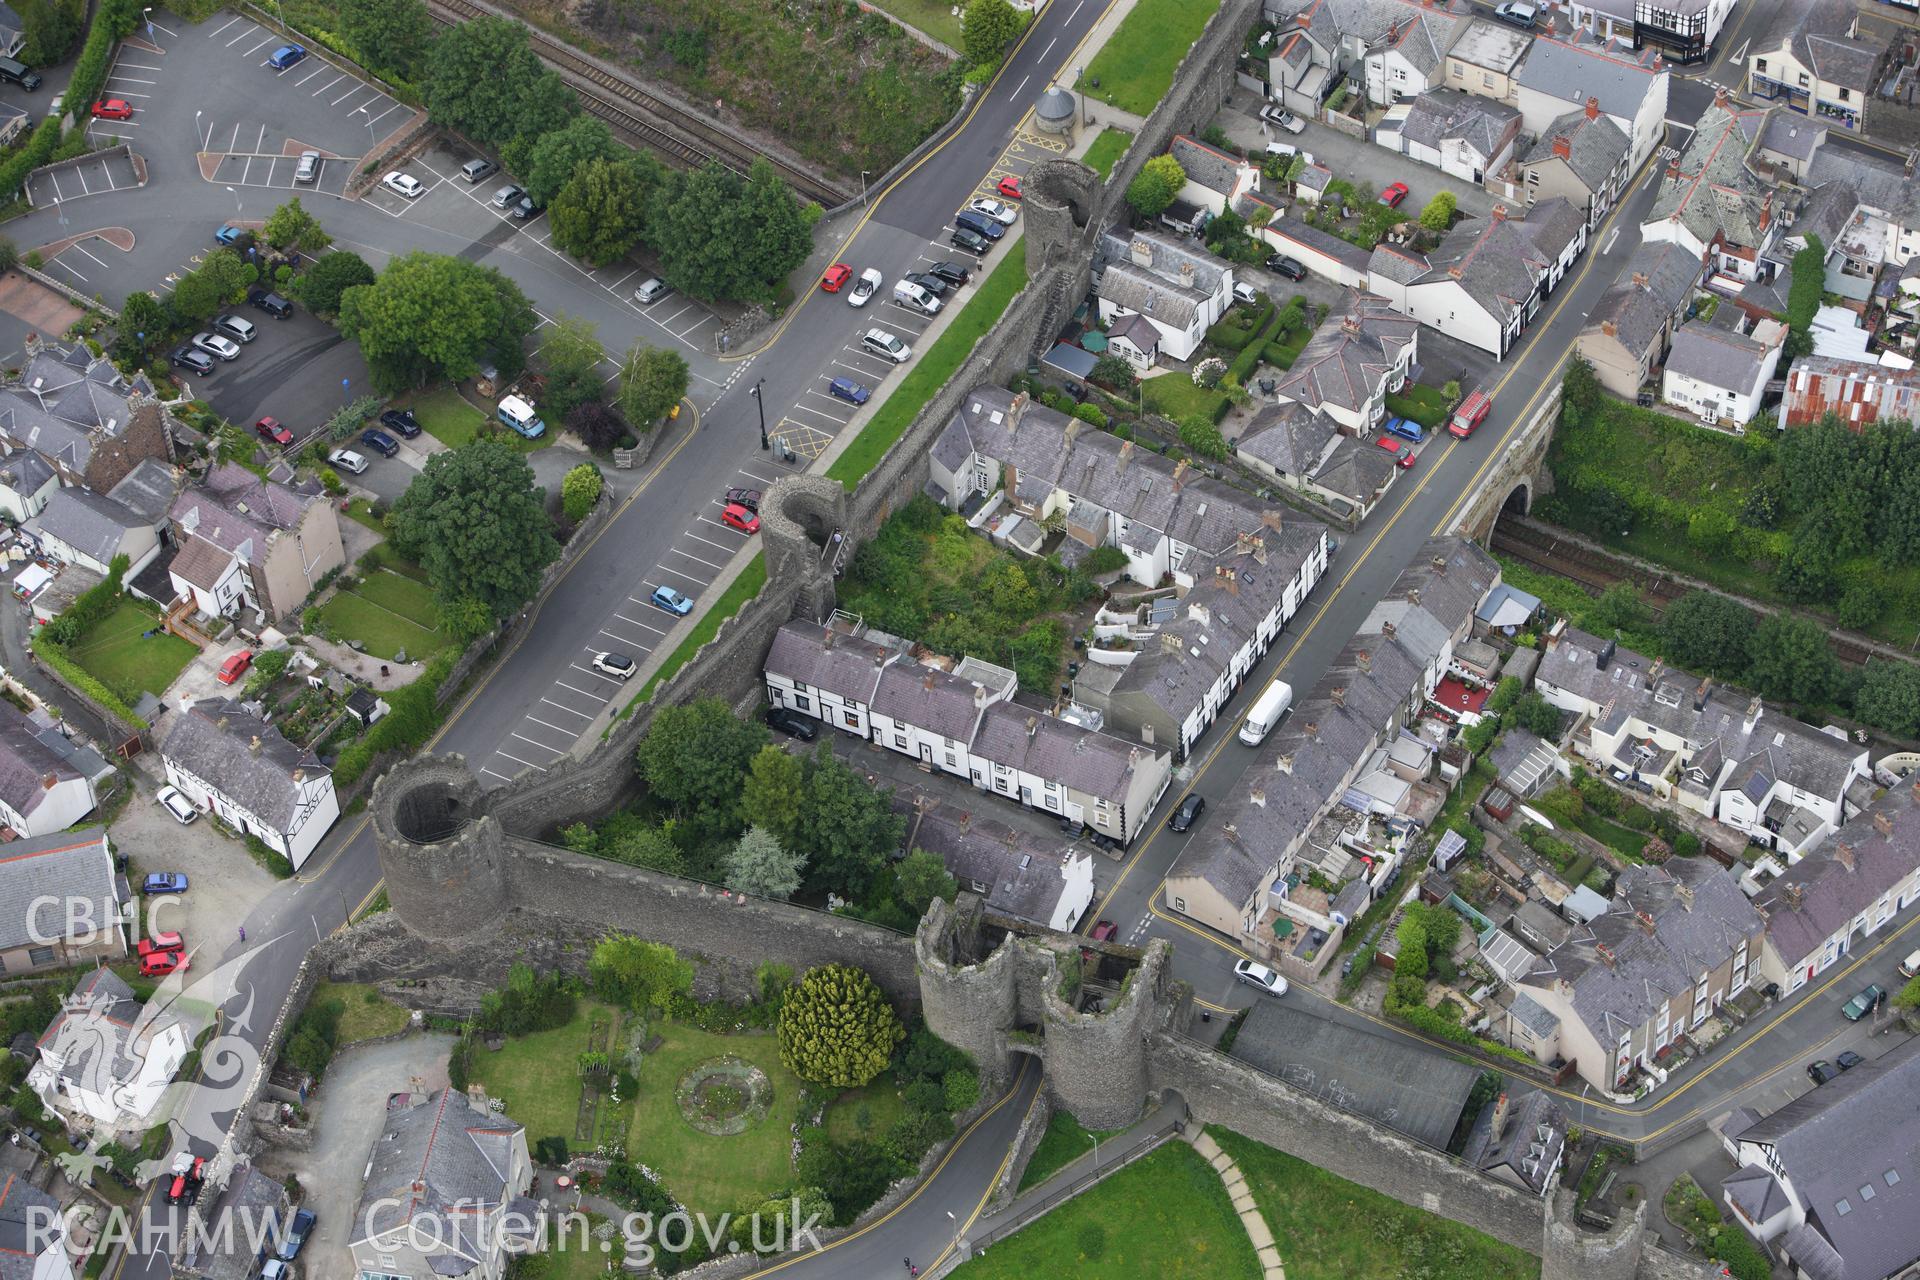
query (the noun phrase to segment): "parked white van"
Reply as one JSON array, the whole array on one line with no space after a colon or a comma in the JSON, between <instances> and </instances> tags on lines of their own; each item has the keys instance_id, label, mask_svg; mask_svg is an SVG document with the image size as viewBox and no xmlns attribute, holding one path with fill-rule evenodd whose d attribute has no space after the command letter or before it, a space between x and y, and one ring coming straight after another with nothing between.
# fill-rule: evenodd
<instances>
[{"instance_id":1,"label":"parked white van","mask_svg":"<svg viewBox=\"0 0 1920 1280\"><path fill-rule=\"evenodd\" d=\"M942 305L941 300L919 285L904 279L895 283L893 290L894 301L900 305L930 316L938 313Z\"/></svg>"},{"instance_id":2,"label":"parked white van","mask_svg":"<svg viewBox=\"0 0 1920 1280\"><path fill-rule=\"evenodd\" d=\"M1259 746L1290 707L1293 697L1291 686L1283 681L1276 681L1263 692L1249 712L1239 732L1239 739L1248 746Z\"/></svg>"}]
</instances>

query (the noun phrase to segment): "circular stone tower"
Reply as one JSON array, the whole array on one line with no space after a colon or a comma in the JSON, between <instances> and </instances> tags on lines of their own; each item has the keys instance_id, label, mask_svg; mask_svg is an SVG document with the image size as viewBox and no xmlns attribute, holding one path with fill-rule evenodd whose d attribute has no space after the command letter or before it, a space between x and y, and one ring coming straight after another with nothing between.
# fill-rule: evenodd
<instances>
[{"instance_id":1,"label":"circular stone tower","mask_svg":"<svg viewBox=\"0 0 1920 1280\"><path fill-rule=\"evenodd\" d=\"M500 823L484 812L485 795L460 755L422 756L393 767L375 784L370 801L376 841L391 906L412 932L433 939L467 940L499 923L507 911L506 875Z\"/></svg>"}]
</instances>

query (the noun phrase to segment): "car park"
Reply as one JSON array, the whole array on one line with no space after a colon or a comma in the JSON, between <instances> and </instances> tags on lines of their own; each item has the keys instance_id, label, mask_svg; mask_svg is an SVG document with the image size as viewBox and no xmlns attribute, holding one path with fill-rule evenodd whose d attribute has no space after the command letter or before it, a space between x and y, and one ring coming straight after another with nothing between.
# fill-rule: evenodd
<instances>
[{"instance_id":1,"label":"car park","mask_svg":"<svg viewBox=\"0 0 1920 1280\"><path fill-rule=\"evenodd\" d=\"M1409 189L1405 183L1394 182L1382 189L1378 198L1380 203L1396 208L1406 199L1409 193Z\"/></svg>"},{"instance_id":2,"label":"car park","mask_svg":"<svg viewBox=\"0 0 1920 1280\"><path fill-rule=\"evenodd\" d=\"M1305 124L1296 116L1276 104L1268 104L1261 109L1260 117L1264 122L1274 125L1287 133L1297 135L1304 132Z\"/></svg>"},{"instance_id":3,"label":"car park","mask_svg":"<svg viewBox=\"0 0 1920 1280\"><path fill-rule=\"evenodd\" d=\"M1816 1087L1823 1085L1838 1077L1840 1070L1831 1061L1824 1059L1818 1059L1807 1064L1806 1071Z\"/></svg>"},{"instance_id":4,"label":"car park","mask_svg":"<svg viewBox=\"0 0 1920 1280\"><path fill-rule=\"evenodd\" d=\"M884 277L877 269L867 268L860 273L847 297L849 304L855 308L864 307L884 283Z\"/></svg>"},{"instance_id":5,"label":"car park","mask_svg":"<svg viewBox=\"0 0 1920 1280\"><path fill-rule=\"evenodd\" d=\"M595 670L616 679L624 681L630 678L636 669L633 659L624 654L612 651L596 652L590 662Z\"/></svg>"},{"instance_id":6,"label":"car park","mask_svg":"<svg viewBox=\"0 0 1920 1280\"><path fill-rule=\"evenodd\" d=\"M1848 1021L1858 1021L1873 1011L1884 995L1883 989L1877 984L1869 984L1845 1004L1840 1011Z\"/></svg>"},{"instance_id":7,"label":"car park","mask_svg":"<svg viewBox=\"0 0 1920 1280\"><path fill-rule=\"evenodd\" d=\"M396 456L399 450L398 443L381 430L370 428L361 432L359 439L362 444L388 458Z\"/></svg>"},{"instance_id":8,"label":"car park","mask_svg":"<svg viewBox=\"0 0 1920 1280\"><path fill-rule=\"evenodd\" d=\"M912 348L895 334L880 328L871 328L865 332L861 340L863 348L896 364L907 362L913 355Z\"/></svg>"},{"instance_id":9,"label":"car park","mask_svg":"<svg viewBox=\"0 0 1920 1280\"><path fill-rule=\"evenodd\" d=\"M739 531L749 534L756 534L760 527L759 515L735 503L724 507L721 517L723 523Z\"/></svg>"},{"instance_id":10,"label":"car park","mask_svg":"<svg viewBox=\"0 0 1920 1280\"><path fill-rule=\"evenodd\" d=\"M133 108L122 98L103 98L92 104L91 113L95 119L116 120L130 120L133 114Z\"/></svg>"},{"instance_id":11,"label":"car park","mask_svg":"<svg viewBox=\"0 0 1920 1280\"><path fill-rule=\"evenodd\" d=\"M985 254L991 247L989 240L968 228L963 226L956 229L949 237L949 243L954 247L978 254Z\"/></svg>"},{"instance_id":12,"label":"car park","mask_svg":"<svg viewBox=\"0 0 1920 1280\"><path fill-rule=\"evenodd\" d=\"M306 49L296 44L288 44L277 49L268 59L269 65L278 70L285 70L297 64L306 56Z\"/></svg>"},{"instance_id":13,"label":"car park","mask_svg":"<svg viewBox=\"0 0 1920 1280\"><path fill-rule=\"evenodd\" d=\"M871 391L866 386L848 377L838 376L830 381L828 390L831 395L856 406L863 405L870 399Z\"/></svg>"},{"instance_id":14,"label":"car park","mask_svg":"<svg viewBox=\"0 0 1920 1280\"><path fill-rule=\"evenodd\" d=\"M839 292L852 277L851 267L844 263L833 263L823 274L820 287L823 291L831 293Z\"/></svg>"},{"instance_id":15,"label":"car park","mask_svg":"<svg viewBox=\"0 0 1920 1280\"><path fill-rule=\"evenodd\" d=\"M1835 1063L1842 1072L1849 1070L1865 1061L1864 1057L1855 1051L1842 1051L1836 1055Z\"/></svg>"},{"instance_id":16,"label":"car park","mask_svg":"<svg viewBox=\"0 0 1920 1280\"><path fill-rule=\"evenodd\" d=\"M635 290L634 299L639 304L648 305L658 301L668 295L671 291L670 287L663 281L657 278L649 278Z\"/></svg>"},{"instance_id":17,"label":"car park","mask_svg":"<svg viewBox=\"0 0 1920 1280\"><path fill-rule=\"evenodd\" d=\"M968 209L1003 225L1011 225L1017 220L1018 214L1017 208L998 200L982 197L969 202Z\"/></svg>"},{"instance_id":18,"label":"car park","mask_svg":"<svg viewBox=\"0 0 1920 1280\"><path fill-rule=\"evenodd\" d=\"M943 298L952 286L945 280L930 273L910 273L902 278L907 282L914 284L937 298Z\"/></svg>"},{"instance_id":19,"label":"car park","mask_svg":"<svg viewBox=\"0 0 1920 1280\"><path fill-rule=\"evenodd\" d=\"M474 184L497 172L498 166L490 160L483 158L475 158L462 165L461 175L467 183Z\"/></svg>"},{"instance_id":20,"label":"car park","mask_svg":"<svg viewBox=\"0 0 1920 1280\"><path fill-rule=\"evenodd\" d=\"M669 587L663 585L655 588L650 597L650 602L657 607L679 616L684 616L691 612L694 603L691 598Z\"/></svg>"},{"instance_id":21,"label":"car park","mask_svg":"<svg viewBox=\"0 0 1920 1280\"><path fill-rule=\"evenodd\" d=\"M246 229L232 224L224 224L217 229L215 236L216 242L221 245L230 247L236 244L245 236L249 234Z\"/></svg>"},{"instance_id":22,"label":"car park","mask_svg":"<svg viewBox=\"0 0 1920 1280\"><path fill-rule=\"evenodd\" d=\"M817 723L812 717L782 707L770 707L766 713L765 719L770 727L789 736L802 741L813 741L817 734Z\"/></svg>"},{"instance_id":23,"label":"car park","mask_svg":"<svg viewBox=\"0 0 1920 1280\"><path fill-rule=\"evenodd\" d=\"M1189 793L1170 816L1168 822L1169 829L1177 833L1186 832L1196 823L1204 810L1206 802L1203 797L1196 793Z\"/></svg>"},{"instance_id":24,"label":"car park","mask_svg":"<svg viewBox=\"0 0 1920 1280\"><path fill-rule=\"evenodd\" d=\"M294 434L276 418L269 416L264 416L256 422L255 429L256 435L269 443L284 447L294 443Z\"/></svg>"},{"instance_id":25,"label":"car park","mask_svg":"<svg viewBox=\"0 0 1920 1280\"><path fill-rule=\"evenodd\" d=\"M198 818L199 812L177 788L169 785L161 788L156 795L156 801L165 809L182 825L189 825Z\"/></svg>"},{"instance_id":26,"label":"car park","mask_svg":"<svg viewBox=\"0 0 1920 1280\"><path fill-rule=\"evenodd\" d=\"M366 473L370 464L363 455L348 449L335 449L327 455L329 464L337 470L356 475Z\"/></svg>"},{"instance_id":27,"label":"car park","mask_svg":"<svg viewBox=\"0 0 1920 1280\"><path fill-rule=\"evenodd\" d=\"M258 330L250 321L231 313L223 313L216 318L213 324L213 330L236 342L243 344L251 343L257 335Z\"/></svg>"},{"instance_id":28,"label":"car park","mask_svg":"<svg viewBox=\"0 0 1920 1280\"><path fill-rule=\"evenodd\" d=\"M1002 197L1013 200L1023 200L1023 191L1020 178L1016 175L1005 175L998 180L995 189Z\"/></svg>"},{"instance_id":29,"label":"car park","mask_svg":"<svg viewBox=\"0 0 1920 1280\"><path fill-rule=\"evenodd\" d=\"M509 216L515 220L522 221L529 221L541 211L529 195L523 196L508 209Z\"/></svg>"},{"instance_id":30,"label":"car park","mask_svg":"<svg viewBox=\"0 0 1920 1280\"><path fill-rule=\"evenodd\" d=\"M727 505L738 505L757 513L759 508L762 493L758 490L740 487L730 487L725 492L723 503Z\"/></svg>"},{"instance_id":31,"label":"car park","mask_svg":"<svg viewBox=\"0 0 1920 1280\"><path fill-rule=\"evenodd\" d=\"M1292 280L1299 281L1306 277L1307 271L1304 265L1293 259L1283 255L1275 254L1268 257L1265 264L1267 269Z\"/></svg>"},{"instance_id":32,"label":"car park","mask_svg":"<svg viewBox=\"0 0 1920 1280\"><path fill-rule=\"evenodd\" d=\"M1006 233L1006 226L999 221L968 208L956 214L954 220L956 227L971 231L989 242L997 241L1003 238Z\"/></svg>"},{"instance_id":33,"label":"car park","mask_svg":"<svg viewBox=\"0 0 1920 1280\"><path fill-rule=\"evenodd\" d=\"M249 304L263 311L277 319L285 320L291 317L293 313L292 305L284 297L263 287L256 286L250 289L248 295Z\"/></svg>"},{"instance_id":34,"label":"car park","mask_svg":"<svg viewBox=\"0 0 1920 1280\"><path fill-rule=\"evenodd\" d=\"M1271 968L1248 959L1242 959L1235 964L1234 971L1237 980L1252 986L1269 995L1284 996L1289 988L1287 980Z\"/></svg>"},{"instance_id":35,"label":"car park","mask_svg":"<svg viewBox=\"0 0 1920 1280\"><path fill-rule=\"evenodd\" d=\"M211 375L214 370L214 361L204 352L188 344L184 344L172 351L169 358L173 367L182 368L203 375Z\"/></svg>"},{"instance_id":36,"label":"car park","mask_svg":"<svg viewBox=\"0 0 1920 1280\"><path fill-rule=\"evenodd\" d=\"M1512 0L1496 6L1494 12L1496 18L1517 27L1530 30L1536 26L1539 12L1534 4Z\"/></svg>"},{"instance_id":37,"label":"car park","mask_svg":"<svg viewBox=\"0 0 1920 1280\"><path fill-rule=\"evenodd\" d=\"M294 181L299 184L312 184L317 180L322 166L322 156L318 151L308 150L303 152L298 159L294 176Z\"/></svg>"},{"instance_id":38,"label":"car park","mask_svg":"<svg viewBox=\"0 0 1920 1280\"><path fill-rule=\"evenodd\" d=\"M142 894L154 896L184 893L189 889L189 878L185 873L175 872L159 872L146 875L142 883Z\"/></svg>"},{"instance_id":39,"label":"car park","mask_svg":"<svg viewBox=\"0 0 1920 1280\"><path fill-rule=\"evenodd\" d=\"M382 426L389 429L405 439L412 439L418 437L422 429L411 409L388 409L382 413L379 420Z\"/></svg>"},{"instance_id":40,"label":"car park","mask_svg":"<svg viewBox=\"0 0 1920 1280\"><path fill-rule=\"evenodd\" d=\"M195 335L191 341L195 347L224 361L230 361L238 358L240 351L239 346L229 339L209 331L204 331Z\"/></svg>"},{"instance_id":41,"label":"car park","mask_svg":"<svg viewBox=\"0 0 1920 1280\"><path fill-rule=\"evenodd\" d=\"M509 183L499 188L492 196L490 202L493 207L504 210L509 208L519 200L524 194L523 189L517 185Z\"/></svg>"},{"instance_id":42,"label":"car park","mask_svg":"<svg viewBox=\"0 0 1920 1280\"><path fill-rule=\"evenodd\" d=\"M1375 444L1393 457L1397 465L1403 469L1411 468L1415 462L1415 454L1399 440L1388 436L1376 437Z\"/></svg>"},{"instance_id":43,"label":"car park","mask_svg":"<svg viewBox=\"0 0 1920 1280\"><path fill-rule=\"evenodd\" d=\"M231 685L237 682L251 666L254 655L250 649L242 649L228 657L219 668L216 675L218 682L224 685Z\"/></svg>"},{"instance_id":44,"label":"car park","mask_svg":"<svg viewBox=\"0 0 1920 1280\"><path fill-rule=\"evenodd\" d=\"M292 1261L296 1259L317 1220L315 1212L305 1207L295 1212L289 1223L285 1236L281 1240L276 1251L279 1259L283 1261Z\"/></svg>"},{"instance_id":45,"label":"car park","mask_svg":"<svg viewBox=\"0 0 1920 1280\"><path fill-rule=\"evenodd\" d=\"M933 263L928 269L928 273L944 281L951 287L956 289L964 286L970 282L971 276L969 272L958 264L943 260Z\"/></svg>"},{"instance_id":46,"label":"car park","mask_svg":"<svg viewBox=\"0 0 1920 1280\"><path fill-rule=\"evenodd\" d=\"M416 198L424 193L425 187L419 180L401 171L393 171L386 174L381 181L383 186L409 200Z\"/></svg>"}]
</instances>

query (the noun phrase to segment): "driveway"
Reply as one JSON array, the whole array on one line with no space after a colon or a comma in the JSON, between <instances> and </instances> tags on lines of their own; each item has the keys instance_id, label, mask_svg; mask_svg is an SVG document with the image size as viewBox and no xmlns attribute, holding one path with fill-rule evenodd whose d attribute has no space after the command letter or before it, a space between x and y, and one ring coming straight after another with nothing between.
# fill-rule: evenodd
<instances>
[{"instance_id":1,"label":"driveway","mask_svg":"<svg viewBox=\"0 0 1920 1280\"><path fill-rule=\"evenodd\" d=\"M237 929L279 882L255 863L242 844L223 837L205 817L183 828L154 798L155 787L142 776L135 795L108 830L116 850L130 856L130 882L138 889L139 875L153 871L178 871L187 873L191 889L185 894L147 899L149 927L181 932L190 948L205 945L211 953L219 953L237 938Z\"/></svg>"},{"instance_id":2,"label":"driveway","mask_svg":"<svg viewBox=\"0 0 1920 1280\"><path fill-rule=\"evenodd\" d=\"M383 1126L389 1095L416 1089L431 1091L448 1085L447 1067L453 1036L422 1034L363 1048L350 1048L335 1057L309 1103L315 1139L311 1151L272 1150L260 1164L275 1177L294 1176L303 1190L305 1206L314 1210L318 1220L302 1258L304 1274L317 1280L353 1275L347 1244L352 1217L371 1150Z\"/></svg>"}]
</instances>

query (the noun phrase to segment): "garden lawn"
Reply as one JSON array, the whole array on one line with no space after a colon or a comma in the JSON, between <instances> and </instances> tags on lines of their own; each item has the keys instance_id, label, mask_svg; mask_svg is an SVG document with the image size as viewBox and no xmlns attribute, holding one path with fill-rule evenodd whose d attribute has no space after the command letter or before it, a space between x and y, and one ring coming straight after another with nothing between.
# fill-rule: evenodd
<instances>
[{"instance_id":1,"label":"garden lawn","mask_svg":"<svg viewBox=\"0 0 1920 1280\"><path fill-rule=\"evenodd\" d=\"M947 0L885 0L872 6L877 8L956 50L961 50L963 45L962 24L953 12L954 5Z\"/></svg>"},{"instance_id":2,"label":"garden lawn","mask_svg":"<svg viewBox=\"0 0 1920 1280\"><path fill-rule=\"evenodd\" d=\"M1419 1210L1215 1125L1206 1131L1238 1165L1270 1229L1290 1280L1394 1280L1412 1274L1435 1280L1532 1280L1540 1271L1539 1259L1459 1223Z\"/></svg>"},{"instance_id":3,"label":"garden lawn","mask_svg":"<svg viewBox=\"0 0 1920 1280\"><path fill-rule=\"evenodd\" d=\"M1150 114L1170 88L1176 69L1218 6L1218 0L1140 0L1095 57L1076 87L1100 100L1142 117Z\"/></svg>"},{"instance_id":4,"label":"garden lawn","mask_svg":"<svg viewBox=\"0 0 1920 1280\"><path fill-rule=\"evenodd\" d=\"M347 640L358 640L368 654L390 660L403 650L410 660L421 659L453 642L435 627L432 591L412 578L389 569L374 570L352 588L338 592L319 609L323 632Z\"/></svg>"},{"instance_id":5,"label":"garden lawn","mask_svg":"<svg viewBox=\"0 0 1920 1280\"><path fill-rule=\"evenodd\" d=\"M1097 172L1103 180L1109 177L1114 165L1132 142L1134 135L1127 131L1107 126L1092 142L1083 156L1082 161Z\"/></svg>"},{"instance_id":6,"label":"garden lawn","mask_svg":"<svg viewBox=\"0 0 1920 1280\"><path fill-rule=\"evenodd\" d=\"M626 1146L631 1158L655 1170L667 1190L691 1211L716 1214L780 1190L790 1182L790 1129L798 1118L800 1082L781 1062L776 1038L771 1035L719 1035L664 1021L650 1028L666 1042L641 1063L638 1096L622 1105L630 1117ZM574 1137L581 1085L575 1060L587 1047L592 1018L612 1020L607 1043L616 1059L625 1049L624 1014L602 1003L582 1000L576 1017L563 1028L508 1040L497 1054L478 1045L472 1058L472 1077L505 1101L508 1113L525 1125L530 1144L557 1134L578 1147ZM769 1115L742 1135L721 1138L699 1133L684 1120L674 1093L684 1073L708 1059L730 1055L752 1062L767 1074L774 1093ZM602 1098L602 1116L612 1104Z\"/></svg>"},{"instance_id":7,"label":"garden lawn","mask_svg":"<svg viewBox=\"0 0 1920 1280\"><path fill-rule=\"evenodd\" d=\"M343 1010L338 1032L337 1046L342 1048L357 1042L394 1034L404 1029L410 1020L409 1010L382 997L376 988L366 984L321 982L314 991L309 1003L319 1003L329 999L340 1000Z\"/></svg>"},{"instance_id":8,"label":"garden lawn","mask_svg":"<svg viewBox=\"0 0 1920 1280\"><path fill-rule=\"evenodd\" d=\"M346 513L351 519L383 537L385 532L382 520L373 514L371 503L363 498L354 498L348 505Z\"/></svg>"},{"instance_id":9,"label":"garden lawn","mask_svg":"<svg viewBox=\"0 0 1920 1280\"><path fill-rule=\"evenodd\" d=\"M1095 1138L1105 1139L1120 1131L1089 1131L1082 1127L1071 1113L1056 1109L1050 1117L1048 1126L1023 1172L1018 1191L1023 1191L1042 1182L1083 1154L1091 1155Z\"/></svg>"},{"instance_id":10,"label":"garden lawn","mask_svg":"<svg viewBox=\"0 0 1920 1280\"><path fill-rule=\"evenodd\" d=\"M1185 1142L1174 1139L954 1270L955 1280L1024 1280L1039 1275L1051 1280L1114 1280L1118 1277L1155 1277L1159 1280L1251 1280L1263 1271L1215 1170Z\"/></svg>"},{"instance_id":11,"label":"garden lawn","mask_svg":"<svg viewBox=\"0 0 1920 1280\"><path fill-rule=\"evenodd\" d=\"M823 1124L834 1144L845 1144L861 1138L877 1139L887 1133L893 1124L905 1114L905 1105L898 1090L888 1083L889 1077L883 1076L873 1084L845 1092L828 1107ZM867 1111L865 1127L860 1123L862 1107Z\"/></svg>"},{"instance_id":12,"label":"garden lawn","mask_svg":"<svg viewBox=\"0 0 1920 1280\"><path fill-rule=\"evenodd\" d=\"M1444 424L1447 414L1447 402L1438 390L1418 384L1407 383L1400 392L1386 396L1387 411L1395 416L1411 419L1430 432L1438 430Z\"/></svg>"},{"instance_id":13,"label":"garden lawn","mask_svg":"<svg viewBox=\"0 0 1920 1280\"><path fill-rule=\"evenodd\" d=\"M161 620L151 608L123 595L112 611L70 648L71 657L85 670L132 704L141 690L160 697L199 651L190 641L166 633L144 636L143 632L159 629Z\"/></svg>"},{"instance_id":14,"label":"garden lawn","mask_svg":"<svg viewBox=\"0 0 1920 1280\"><path fill-rule=\"evenodd\" d=\"M889 447L902 435L933 394L951 378L978 339L1001 317L1010 301L1028 283L1022 238L1018 238L937 340L924 352L906 375L887 395L877 411L829 468L827 478L838 480L851 490L876 465Z\"/></svg>"},{"instance_id":15,"label":"garden lawn","mask_svg":"<svg viewBox=\"0 0 1920 1280\"><path fill-rule=\"evenodd\" d=\"M433 629L438 614L434 592L427 585L409 576L384 568L376 572L369 573L355 584L354 591L367 599L407 618L426 630Z\"/></svg>"},{"instance_id":16,"label":"garden lawn","mask_svg":"<svg viewBox=\"0 0 1920 1280\"><path fill-rule=\"evenodd\" d=\"M1209 390L1196 385L1187 372L1171 371L1140 382L1145 408L1178 422L1195 414L1205 415L1209 421L1217 422L1229 400L1225 392L1218 389Z\"/></svg>"},{"instance_id":17,"label":"garden lawn","mask_svg":"<svg viewBox=\"0 0 1920 1280\"><path fill-rule=\"evenodd\" d=\"M502 426L495 429L487 415L466 400L452 387L444 387L415 398L410 402L396 401L396 406L412 408L424 431L454 449L484 435L499 439L521 452L531 452L548 444L555 425L548 423L548 434L532 441Z\"/></svg>"}]
</instances>

